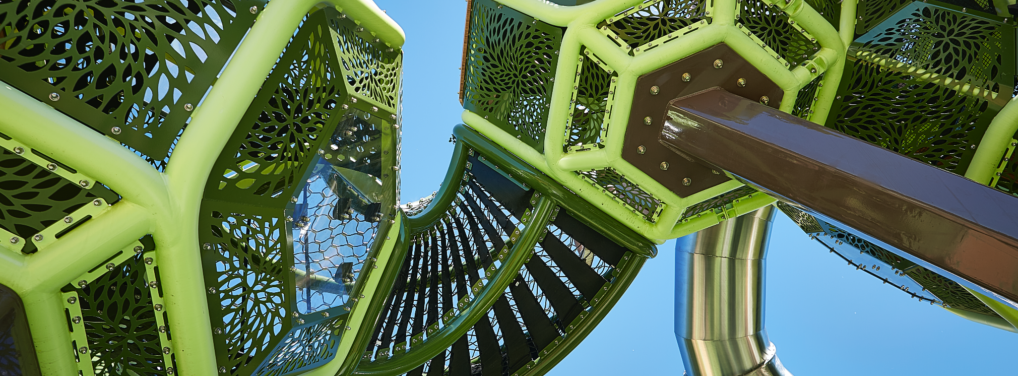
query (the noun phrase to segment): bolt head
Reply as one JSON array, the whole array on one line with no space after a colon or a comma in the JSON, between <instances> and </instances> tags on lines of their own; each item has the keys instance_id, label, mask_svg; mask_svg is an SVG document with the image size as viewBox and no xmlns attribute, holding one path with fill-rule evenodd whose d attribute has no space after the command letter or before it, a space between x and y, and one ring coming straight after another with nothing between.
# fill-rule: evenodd
<instances>
[{"instance_id":1,"label":"bolt head","mask_svg":"<svg viewBox=\"0 0 1018 376\"><path fill-rule=\"evenodd\" d=\"M116 265L112 263L108 263L106 266L107 270L112 271L116 266Z\"/></svg>"},{"instance_id":2,"label":"bolt head","mask_svg":"<svg viewBox=\"0 0 1018 376\"><path fill-rule=\"evenodd\" d=\"M82 354L86 354L88 352L88 348L86 347L80 347L78 351Z\"/></svg>"},{"instance_id":3,"label":"bolt head","mask_svg":"<svg viewBox=\"0 0 1018 376\"><path fill-rule=\"evenodd\" d=\"M77 324L81 322L81 318L80 316L76 316L72 318L72 322L75 324Z\"/></svg>"},{"instance_id":4,"label":"bolt head","mask_svg":"<svg viewBox=\"0 0 1018 376\"><path fill-rule=\"evenodd\" d=\"M14 151L15 154L20 155L24 153L24 148L20 147L15 147L13 151Z\"/></svg>"},{"instance_id":5,"label":"bolt head","mask_svg":"<svg viewBox=\"0 0 1018 376\"><path fill-rule=\"evenodd\" d=\"M48 97L51 101L58 101L60 98L60 94L55 92L51 93L50 93Z\"/></svg>"},{"instance_id":6,"label":"bolt head","mask_svg":"<svg viewBox=\"0 0 1018 376\"><path fill-rule=\"evenodd\" d=\"M653 123L653 119L649 116L648 116L644 118L643 121L645 125L650 125Z\"/></svg>"},{"instance_id":7,"label":"bolt head","mask_svg":"<svg viewBox=\"0 0 1018 376\"><path fill-rule=\"evenodd\" d=\"M57 165L53 163L48 163L46 167L49 171L54 171L56 170L58 166Z\"/></svg>"},{"instance_id":8,"label":"bolt head","mask_svg":"<svg viewBox=\"0 0 1018 376\"><path fill-rule=\"evenodd\" d=\"M657 86L652 86L650 89L651 96L652 95L658 95L660 92L660 88Z\"/></svg>"},{"instance_id":9,"label":"bolt head","mask_svg":"<svg viewBox=\"0 0 1018 376\"><path fill-rule=\"evenodd\" d=\"M79 186L80 186L84 188L88 187L89 183L89 181L87 180L81 180L78 182Z\"/></svg>"},{"instance_id":10,"label":"bolt head","mask_svg":"<svg viewBox=\"0 0 1018 376\"><path fill-rule=\"evenodd\" d=\"M78 282L78 286L81 288L83 288L87 286L87 281L83 280L81 280Z\"/></svg>"},{"instance_id":11,"label":"bolt head","mask_svg":"<svg viewBox=\"0 0 1018 376\"><path fill-rule=\"evenodd\" d=\"M137 254L142 253L144 250L145 249L141 246L135 246L133 249L133 251Z\"/></svg>"},{"instance_id":12,"label":"bolt head","mask_svg":"<svg viewBox=\"0 0 1018 376\"><path fill-rule=\"evenodd\" d=\"M659 166L661 170L668 170L669 168L669 163L667 162L661 162Z\"/></svg>"},{"instance_id":13,"label":"bolt head","mask_svg":"<svg viewBox=\"0 0 1018 376\"><path fill-rule=\"evenodd\" d=\"M93 206L100 206L102 205L102 201L98 199L94 200L92 201Z\"/></svg>"},{"instance_id":14,"label":"bolt head","mask_svg":"<svg viewBox=\"0 0 1018 376\"><path fill-rule=\"evenodd\" d=\"M250 13L252 14L256 14L258 11L259 10L257 6L251 6L249 9Z\"/></svg>"},{"instance_id":15,"label":"bolt head","mask_svg":"<svg viewBox=\"0 0 1018 376\"><path fill-rule=\"evenodd\" d=\"M41 234L37 234L33 236L33 240L38 241L42 241L44 238L45 237Z\"/></svg>"},{"instance_id":16,"label":"bolt head","mask_svg":"<svg viewBox=\"0 0 1018 376\"><path fill-rule=\"evenodd\" d=\"M163 349L163 353L166 354L170 354L171 350L169 347L164 347Z\"/></svg>"},{"instance_id":17,"label":"bolt head","mask_svg":"<svg viewBox=\"0 0 1018 376\"><path fill-rule=\"evenodd\" d=\"M691 80L691 75L688 73L683 73L681 77L682 81L685 82L690 82Z\"/></svg>"},{"instance_id":18,"label":"bolt head","mask_svg":"<svg viewBox=\"0 0 1018 376\"><path fill-rule=\"evenodd\" d=\"M154 258L148 257L144 259L145 264L149 265L153 264L154 260L152 259Z\"/></svg>"},{"instance_id":19,"label":"bolt head","mask_svg":"<svg viewBox=\"0 0 1018 376\"><path fill-rule=\"evenodd\" d=\"M188 103L184 104L184 110L189 112L193 111L194 108L192 104L191 103Z\"/></svg>"},{"instance_id":20,"label":"bolt head","mask_svg":"<svg viewBox=\"0 0 1018 376\"><path fill-rule=\"evenodd\" d=\"M69 216L67 216L63 218L63 222L66 223L71 223L73 222L73 218Z\"/></svg>"},{"instance_id":21,"label":"bolt head","mask_svg":"<svg viewBox=\"0 0 1018 376\"><path fill-rule=\"evenodd\" d=\"M10 238L10 243L13 244L17 244L20 240L21 239L17 237L14 237Z\"/></svg>"},{"instance_id":22,"label":"bolt head","mask_svg":"<svg viewBox=\"0 0 1018 376\"><path fill-rule=\"evenodd\" d=\"M724 63L723 62L721 59L716 59L713 63L713 67L716 69L720 69L722 68Z\"/></svg>"},{"instance_id":23,"label":"bolt head","mask_svg":"<svg viewBox=\"0 0 1018 376\"><path fill-rule=\"evenodd\" d=\"M766 105L770 104L769 103L769 97L767 96L761 96L760 99L760 103Z\"/></svg>"},{"instance_id":24,"label":"bolt head","mask_svg":"<svg viewBox=\"0 0 1018 376\"><path fill-rule=\"evenodd\" d=\"M111 131L114 135L118 135L121 134L121 130L122 131L120 127L113 127L112 126Z\"/></svg>"},{"instance_id":25,"label":"bolt head","mask_svg":"<svg viewBox=\"0 0 1018 376\"><path fill-rule=\"evenodd\" d=\"M744 78L739 78L737 81L737 85L740 87L745 87L747 83L746 79Z\"/></svg>"},{"instance_id":26,"label":"bolt head","mask_svg":"<svg viewBox=\"0 0 1018 376\"><path fill-rule=\"evenodd\" d=\"M638 154L645 154L646 151L646 147L642 145L641 145L637 147L637 150Z\"/></svg>"},{"instance_id":27,"label":"bolt head","mask_svg":"<svg viewBox=\"0 0 1018 376\"><path fill-rule=\"evenodd\" d=\"M691 179L687 177L688 178L683 178L682 183L685 186L690 186L691 184Z\"/></svg>"}]
</instances>

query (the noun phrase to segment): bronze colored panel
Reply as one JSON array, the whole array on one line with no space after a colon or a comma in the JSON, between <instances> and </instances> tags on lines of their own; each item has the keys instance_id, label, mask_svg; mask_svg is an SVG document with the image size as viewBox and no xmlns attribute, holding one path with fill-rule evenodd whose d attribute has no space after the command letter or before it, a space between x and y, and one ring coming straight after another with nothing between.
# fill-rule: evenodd
<instances>
[{"instance_id":1,"label":"bronze colored panel","mask_svg":"<svg viewBox=\"0 0 1018 376\"><path fill-rule=\"evenodd\" d=\"M670 117L661 136L661 143L682 153L708 161L717 168L726 170L780 198L809 208L1009 299L1018 302L1018 199L965 178L721 90L716 89L671 102Z\"/></svg>"},{"instance_id":2,"label":"bronze colored panel","mask_svg":"<svg viewBox=\"0 0 1018 376\"><path fill-rule=\"evenodd\" d=\"M779 87L725 44L719 44L640 77L637 81L633 104L627 127L622 155L624 159L681 197L686 197L730 180L726 176L713 173L711 168L675 154L658 143L669 102L674 99L714 87L721 87L735 94L756 100L768 96L768 105L775 108L779 106L783 93ZM652 120L650 125L645 125L645 119L648 115ZM668 170L662 170L662 161L668 164ZM715 62L721 60L720 68L715 68ZM745 86L740 86L739 79L745 80ZM683 79L684 74L688 74L688 82ZM651 92L655 86L658 93Z\"/></svg>"}]
</instances>

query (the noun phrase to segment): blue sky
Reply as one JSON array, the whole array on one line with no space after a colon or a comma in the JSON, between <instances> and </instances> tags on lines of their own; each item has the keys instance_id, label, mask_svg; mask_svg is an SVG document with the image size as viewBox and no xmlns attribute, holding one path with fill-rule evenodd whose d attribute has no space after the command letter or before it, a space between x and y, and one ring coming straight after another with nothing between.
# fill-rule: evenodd
<instances>
[{"instance_id":1,"label":"blue sky","mask_svg":"<svg viewBox=\"0 0 1018 376\"><path fill-rule=\"evenodd\" d=\"M999 375L1016 373L1014 361L1018 335L964 320L948 312L917 301L847 264L807 237L785 215L778 213L768 255L766 327L784 365L796 375ZM453 146L448 141L454 125L462 122L458 96L466 1L377 0L378 5L403 27L406 33L404 72L402 171L402 202L412 201L437 191L448 165ZM594 332L549 375L681 375L683 370L674 335L673 313L674 293L674 240L659 246L660 256L648 262L624 297Z\"/></svg>"}]
</instances>

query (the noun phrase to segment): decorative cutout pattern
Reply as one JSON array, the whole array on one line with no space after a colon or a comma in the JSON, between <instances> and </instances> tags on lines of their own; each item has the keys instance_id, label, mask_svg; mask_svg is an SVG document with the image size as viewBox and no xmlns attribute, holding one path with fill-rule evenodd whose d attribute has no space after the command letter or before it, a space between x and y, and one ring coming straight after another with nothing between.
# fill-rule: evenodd
<instances>
[{"instance_id":1,"label":"decorative cutout pattern","mask_svg":"<svg viewBox=\"0 0 1018 376\"><path fill-rule=\"evenodd\" d=\"M284 338L262 365L254 374L261 376L279 376L291 374L321 366L336 356L338 348L341 331L342 320L338 318L333 319L294 329Z\"/></svg>"},{"instance_id":2,"label":"decorative cutout pattern","mask_svg":"<svg viewBox=\"0 0 1018 376\"><path fill-rule=\"evenodd\" d=\"M748 186L744 186L722 194L710 199L690 206L686 208L680 220L688 219L701 213L709 213L718 210L724 210L733 202L738 199L757 193L756 190Z\"/></svg>"},{"instance_id":3,"label":"decorative cutout pattern","mask_svg":"<svg viewBox=\"0 0 1018 376\"><path fill-rule=\"evenodd\" d=\"M232 212L206 204L202 227L210 232L204 238L207 243L203 255L206 273L205 283L209 290L209 303L219 365L230 374L241 375L250 374L275 344L279 342L290 327L290 320L285 320L291 308L286 292L289 291L290 270L287 264L290 246L287 242L285 221L281 218Z\"/></svg>"},{"instance_id":4,"label":"decorative cutout pattern","mask_svg":"<svg viewBox=\"0 0 1018 376\"><path fill-rule=\"evenodd\" d=\"M824 230L813 216L787 204L779 201L776 206L807 234L822 233Z\"/></svg>"},{"instance_id":5,"label":"decorative cutout pattern","mask_svg":"<svg viewBox=\"0 0 1018 376\"><path fill-rule=\"evenodd\" d=\"M959 284L953 281L922 267L918 267L905 272L907 275L928 290L938 298L942 300L945 305L952 308L965 310L991 316L998 316L995 312L984 304Z\"/></svg>"},{"instance_id":6,"label":"decorative cutout pattern","mask_svg":"<svg viewBox=\"0 0 1018 376\"><path fill-rule=\"evenodd\" d=\"M580 73L572 101L573 111L565 147L574 151L587 150L591 148L602 148L603 137L611 107L611 101L614 90L616 78L613 72L605 67L587 50L585 55L580 57Z\"/></svg>"},{"instance_id":7,"label":"decorative cutout pattern","mask_svg":"<svg viewBox=\"0 0 1018 376\"><path fill-rule=\"evenodd\" d=\"M812 108L816 102L820 83L823 83L824 75L823 73L800 89L799 91L792 111L792 115L808 120L811 116L813 112Z\"/></svg>"},{"instance_id":8,"label":"decorative cutout pattern","mask_svg":"<svg viewBox=\"0 0 1018 376\"><path fill-rule=\"evenodd\" d=\"M616 42L633 49L650 43L703 20L708 20L708 8L705 0L659 0L650 4L642 4L637 7L631 8L608 20L602 27L607 29L617 37Z\"/></svg>"},{"instance_id":9,"label":"decorative cutout pattern","mask_svg":"<svg viewBox=\"0 0 1018 376\"><path fill-rule=\"evenodd\" d=\"M751 33L757 37L767 46L789 63L788 67L791 69L803 62L808 61L819 48L819 44L815 42L814 38L807 36L805 30L794 26L794 21L781 9L770 5L761 0L739 0L739 20Z\"/></svg>"},{"instance_id":10,"label":"decorative cutout pattern","mask_svg":"<svg viewBox=\"0 0 1018 376\"><path fill-rule=\"evenodd\" d=\"M635 212L643 216L648 222L654 222L663 208L663 202L644 190L634 183L627 179L612 168L607 168L599 170L581 171L576 172L579 176L594 185L600 187L627 206Z\"/></svg>"},{"instance_id":11,"label":"decorative cutout pattern","mask_svg":"<svg viewBox=\"0 0 1018 376\"><path fill-rule=\"evenodd\" d=\"M310 18L298 32L241 122L246 131L239 127L219 158L214 171L221 171L222 175L210 180L205 195L232 201L242 197L253 202L271 203L278 207L283 206L314 156L323 135L329 134L337 122L338 104L343 96L342 87L332 82L337 74L330 33L319 16Z\"/></svg>"},{"instance_id":12,"label":"decorative cutout pattern","mask_svg":"<svg viewBox=\"0 0 1018 376\"><path fill-rule=\"evenodd\" d=\"M96 196L81 187L14 153L5 149L0 149L0 227L25 239L29 239L35 234L93 200Z\"/></svg>"},{"instance_id":13,"label":"decorative cutout pattern","mask_svg":"<svg viewBox=\"0 0 1018 376\"><path fill-rule=\"evenodd\" d=\"M150 286L146 278L146 268L143 260L144 256L140 254L129 258L118 266L107 265L108 272L85 286L77 289L90 357L95 375L156 374L172 374L173 365L165 365L156 314L160 314L154 309L152 296L158 286L154 283Z\"/></svg>"},{"instance_id":14,"label":"decorative cutout pattern","mask_svg":"<svg viewBox=\"0 0 1018 376\"><path fill-rule=\"evenodd\" d=\"M168 154L171 144L190 116L184 104L197 105L256 16L247 10L248 5L261 5L264 1L242 0L147 0L134 2L104 1L45 0L28 3L21 1L0 1L0 78L91 127L156 160L163 160ZM59 100L50 100L51 93L59 94Z\"/></svg>"},{"instance_id":15,"label":"decorative cutout pattern","mask_svg":"<svg viewBox=\"0 0 1018 376\"><path fill-rule=\"evenodd\" d=\"M333 16L334 11L329 10L330 20L336 42L343 80L349 94L366 100L390 113L395 113L398 101L402 66L402 54L384 46L378 39L369 40L371 34L350 20L345 18L345 15Z\"/></svg>"},{"instance_id":16,"label":"decorative cutout pattern","mask_svg":"<svg viewBox=\"0 0 1018 376\"><path fill-rule=\"evenodd\" d=\"M507 7L496 6L491 0L474 1L468 37L464 107L484 117L508 133L515 136L538 151L543 151L543 141L558 55L563 30L535 20Z\"/></svg>"},{"instance_id":17,"label":"decorative cutout pattern","mask_svg":"<svg viewBox=\"0 0 1018 376\"><path fill-rule=\"evenodd\" d=\"M841 6L841 1L835 0L805 0L806 3L819 13L836 29L838 29L840 24Z\"/></svg>"}]
</instances>

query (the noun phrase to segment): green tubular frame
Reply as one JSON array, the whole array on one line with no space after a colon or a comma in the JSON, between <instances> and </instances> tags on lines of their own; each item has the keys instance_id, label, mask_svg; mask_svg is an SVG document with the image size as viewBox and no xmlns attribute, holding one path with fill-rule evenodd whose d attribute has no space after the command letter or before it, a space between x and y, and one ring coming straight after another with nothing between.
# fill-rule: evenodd
<instances>
[{"instance_id":1,"label":"green tubular frame","mask_svg":"<svg viewBox=\"0 0 1018 376\"><path fill-rule=\"evenodd\" d=\"M0 274L0 283L10 287L23 297L27 314L34 318L30 324L43 374L54 375L77 374L77 366L67 354L70 341L59 288L71 282L66 276L78 276L130 243L148 234L153 234L159 255L161 279L173 282L163 284L169 323L175 332L174 344L176 356L188 359L178 363L177 373L188 375L216 374L216 366L203 281L192 274L201 268L197 230L198 212L205 184L215 159L207 157L222 150L261 85L305 14L316 7L335 6L363 25L369 26L377 37L393 48L400 48L405 40L402 30L369 0L295 0L270 5L262 11L203 103L195 109L187 129L178 142L165 173L159 173L139 157L119 144L4 83L0 89L0 132L57 160L69 163L77 170L111 187L124 198L119 203L48 246L45 251L29 255L0 252L0 270L13 271Z\"/></svg>"}]
</instances>

